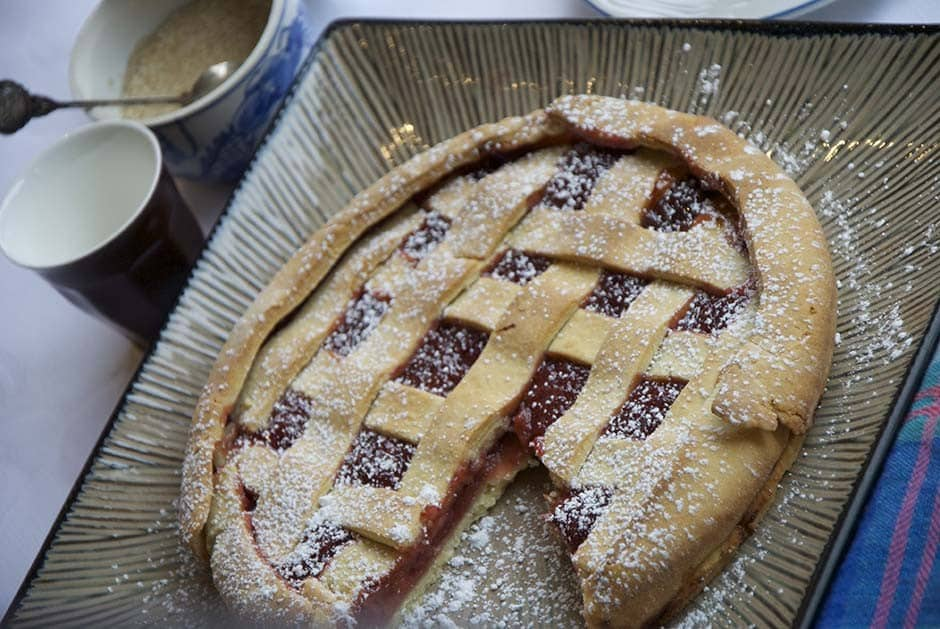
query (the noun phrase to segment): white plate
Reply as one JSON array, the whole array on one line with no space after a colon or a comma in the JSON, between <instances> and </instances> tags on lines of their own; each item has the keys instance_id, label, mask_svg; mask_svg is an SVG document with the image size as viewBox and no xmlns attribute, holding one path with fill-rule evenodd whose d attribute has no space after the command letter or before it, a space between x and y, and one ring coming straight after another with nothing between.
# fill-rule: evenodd
<instances>
[{"instance_id":1,"label":"white plate","mask_svg":"<svg viewBox=\"0 0 940 629\"><path fill-rule=\"evenodd\" d=\"M794 17L829 4L835 0L587 0L587 2L599 11L611 17L651 18L725 18L748 19Z\"/></svg>"}]
</instances>

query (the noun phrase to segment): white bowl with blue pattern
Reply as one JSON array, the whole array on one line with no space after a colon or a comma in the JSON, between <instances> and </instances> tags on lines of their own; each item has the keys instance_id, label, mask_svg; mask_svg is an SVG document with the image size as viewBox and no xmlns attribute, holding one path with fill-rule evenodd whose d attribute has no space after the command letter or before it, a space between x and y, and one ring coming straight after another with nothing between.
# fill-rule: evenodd
<instances>
[{"instance_id":1,"label":"white bowl with blue pattern","mask_svg":"<svg viewBox=\"0 0 940 629\"><path fill-rule=\"evenodd\" d=\"M268 21L254 49L233 75L216 89L183 108L140 121L151 128L159 138L167 166L173 175L204 181L236 181L245 169L314 41L314 35L302 0L272 0ZM173 11L188 0L102 0L83 24L72 51L70 70L71 89L75 98L119 97L127 61L137 42L150 33ZM120 108L102 107L90 111L95 119L120 118Z\"/></svg>"}]
</instances>

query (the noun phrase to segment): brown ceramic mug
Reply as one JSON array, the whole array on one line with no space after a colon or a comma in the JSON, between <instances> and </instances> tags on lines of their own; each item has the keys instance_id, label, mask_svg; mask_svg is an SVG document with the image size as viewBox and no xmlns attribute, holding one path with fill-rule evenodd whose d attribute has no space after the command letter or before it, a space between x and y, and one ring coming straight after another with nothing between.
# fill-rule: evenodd
<instances>
[{"instance_id":1,"label":"brown ceramic mug","mask_svg":"<svg viewBox=\"0 0 940 629\"><path fill-rule=\"evenodd\" d=\"M87 312L113 323L133 341L143 345L155 340L166 314L186 280L203 242L202 231L165 170L157 139L150 130L138 123L118 120L91 124L67 136L43 152L14 183L0 205L0 248L14 263L38 272L72 303Z\"/></svg>"}]
</instances>

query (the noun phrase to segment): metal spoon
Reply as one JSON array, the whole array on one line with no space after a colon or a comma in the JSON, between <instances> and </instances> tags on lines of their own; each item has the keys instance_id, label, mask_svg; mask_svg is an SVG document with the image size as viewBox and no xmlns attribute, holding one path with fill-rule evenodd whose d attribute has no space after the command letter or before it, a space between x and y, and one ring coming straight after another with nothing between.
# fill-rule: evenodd
<instances>
[{"instance_id":1,"label":"metal spoon","mask_svg":"<svg viewBox=\"0 0 940 629\"><path fill-rule=\"evenodd\" d=\"M12 134L27 124L32 118L43 116L59 108L73 107L90 108L100 106L121 105L119 106L176 103L185 106L219 86L236 70L239 65L228 60L211 66L202 72L189 91L173 96L86 100L57 101L44 96L31 94L20 84L11 80L0 80L0 134Z\"/></svg>"}]
</instances>

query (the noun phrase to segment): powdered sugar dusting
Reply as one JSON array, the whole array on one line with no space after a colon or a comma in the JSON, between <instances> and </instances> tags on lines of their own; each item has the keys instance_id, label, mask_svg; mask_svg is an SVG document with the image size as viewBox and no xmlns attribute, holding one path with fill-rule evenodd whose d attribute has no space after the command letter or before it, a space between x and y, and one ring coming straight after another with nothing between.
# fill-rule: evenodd
<instances>
[{"instance_id":1,"label":"powdered sugar dusting","mask_svg":"<svg viewBox=\"0 0 940 629\"><path fill-rule=\"evenodd\" d=\"M709 100L718 94L721 82L722 65L714 63L706 67L701 69L698 75L697 90L697 100L699 107L703 108L708 104Z\"/></svg>"},{"instance_id":2,"label":"powdered sugar dusting","mask_svg":"<svg viewBox=\"0 0 940 629\"><path fill-rule=\"evenodd\" d=\"M543 520L544 502L542 495L552 488L544 469L523 472L493 509L465 532L453 556L441 572L441 577L403 617L403 625L411 627L491 626L496 627L534 626L549 622L554 626L577 626L583 624L580 615L580 596L570 562L550 525ZM539 575L539 578L518 578L517 575Z\"/></svg>"},{"instance_id":3,"label":"powdered sugar dusting","mask_svg":"<svg viewBox=\"0 0 940 629\"><path fill-rule=\"evenodd\" d=\"M820 215L834 225L831 243L835 256L843 260L852 260L851 264L846 264L846 271L837 281L837 288L855 293L855 311L853 318L866 324L868 341L848 350L847 355L861 366L866 366L877 360L889 364L909 351L913 342L911 335L905 328L903 316L897 303L886 311L877 307L883 292L889 287L875 278L875 266L868 256L859 252L858 237L854 225L853 215L867 210L851 201L840 200L832 191L826 191L822 195L818 208ZM913 253L918 246L930 247L932 226L927 230L924 241L911 243L900 252L903 257ZM844 380L845 387L861 378L860 374Z\"/></svg>"}]
</instances>

